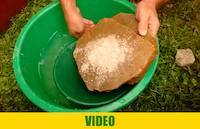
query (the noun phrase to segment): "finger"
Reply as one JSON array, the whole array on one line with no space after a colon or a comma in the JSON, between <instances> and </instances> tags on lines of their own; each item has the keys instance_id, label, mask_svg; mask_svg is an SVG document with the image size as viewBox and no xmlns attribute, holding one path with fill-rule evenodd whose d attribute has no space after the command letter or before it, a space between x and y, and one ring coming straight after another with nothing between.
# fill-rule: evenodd
<instances>
[{"instance_id":1,"label":"finger","mask_svg":"<svg viewBox=\"0 0 200 129\"><path fill-rule=\"evenodd\" d=\"M138 31L140 35L145 36L147 34L148 24L148 19L142 19L144 20L140 20L138 24Z\"/></svg>"},{"instance_id":2,"label":"finger","mask_svg":"<svg viewBox=\"0 0 200 129\"><path fill-rule=\"evenodd\" d=\"M94 27L94 23L93 22L89 20L84 18L83 20L84 26L85 24L85 29L89 29L93 27Z\"/></svg>"},{"instance_id":3,"label":"finger","mask_svg":"<svg viewBox=\"0 0 200 129\"><path fill-rule=\"evenodd\" d=\"M82 35L81 34L77 32L71 35L75 36L74 37L78 38Z\"/></svg>"},{"instance_id":4,"label":"finger","mask_svg":"<svg viewBox=\"0 0 200 129\"><path fill-rule=\"evenodd\" d=\"M152 35L150 36L156 37L158 31L160 26L160 24L159 20L157 16L152 16L151 18L150 16L149 23L149 33Z\"/></svg>"},{"instance_id":5,"label":"finger","mask_svg":"<svg viewBox=\"0 0 200 129\"><path fill-rule=\"evenodd\" d=\"M85 24L85 28L83 29L89 29L94 27L94 25L91 25Z\"/></svg>"},{"instance_id":6,"label":"finger","mask_svg":"<svg viewBox=\"0 0 200 129\"><path fill-rule=\"evenodd\" d=\"M80 15L80 10L77 6L76 8L78 14L79 13Z\"/></svg>"},{"instance_id":7,"label":"finger","mask_svg":"<svg viewBox=\"0 0 200 129\"><path fill-rule=\"evenodd\" d=\"M147 34L148 25L149 15L146 14L148 13L141 11L139 13L138 11L136 17L138 21L138 30L139 34L143 36Z\"/></svg>"},{"instance_id":8,"label":"finger","mask_svg":"<svg viewBox=\"0 0 200 129\"><path fill-rule=\"evenodd\" d=\"M77 38L79 38L82 32L74 31L71 30L69 31L71 35Z\"/></svg>"},{"instance_id":9,"label":"finger","mask_svg":"<svg viewBox=\"0 0 200 129\"><path fill-rule=\"evenodd\" d=\"M85 29L90 29L94 27L94 25L85 25Z\"/></svg>"},{"instance_id":10,"label":"finger","mask_svg":"<svg viewBox=\"0 0 200 129\"><path fill-rule=\"evenodd\" d=\"M83 23L87 25L94 25L93 21L83 18Z\"/></svg>"}]
</instances>

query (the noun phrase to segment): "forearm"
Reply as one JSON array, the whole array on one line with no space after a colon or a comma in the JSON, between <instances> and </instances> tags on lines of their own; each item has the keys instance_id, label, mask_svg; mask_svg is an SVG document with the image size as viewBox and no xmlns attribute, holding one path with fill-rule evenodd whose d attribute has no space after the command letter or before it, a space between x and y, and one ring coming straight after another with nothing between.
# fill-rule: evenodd
<instances>
[{"instance_id":1,"label":"forearm","mask_svg":"<svg viewBox=\"0 0 200 129\"><path fill-rule=\"evenodd\" d=\"M73 12L76 11L76 0L60 0L63 11L65 15L70 15L72 11Z\"/></svg>"}]
</instances>

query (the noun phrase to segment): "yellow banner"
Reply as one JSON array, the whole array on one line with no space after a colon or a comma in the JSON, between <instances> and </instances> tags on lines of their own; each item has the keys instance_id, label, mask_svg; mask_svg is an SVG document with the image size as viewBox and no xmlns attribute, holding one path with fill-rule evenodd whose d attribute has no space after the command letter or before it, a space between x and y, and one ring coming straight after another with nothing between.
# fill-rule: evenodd
<instances>
[{"instance_id":1,"label":"yellow banner","mask_svg":"<svg viewBox=\"0 0 200 129\"><path fill-rule=\"evenodd\" d=\"M101 128L124 129L200 129L200 113L0 113L0 128L3 129L60 129L88 129L90 128L95 129Z\"/></svg>"}]
</instances>

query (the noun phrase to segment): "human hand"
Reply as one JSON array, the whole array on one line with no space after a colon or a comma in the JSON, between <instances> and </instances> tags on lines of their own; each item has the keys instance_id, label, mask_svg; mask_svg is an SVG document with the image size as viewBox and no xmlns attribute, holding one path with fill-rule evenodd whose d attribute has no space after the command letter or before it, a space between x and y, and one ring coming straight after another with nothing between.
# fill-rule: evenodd
<instances>
[{"instance_id":1,"label":"human hand","mask_svg":"<svg viewBox=\"0 0 200 129\"><path fill-rule=\"evenodd\" d=\"M70 34L71 34L76 37L78 37L76 38L80 37L85 30L86 29L90 28L94 26L94 23L91 21L82 17L78 8L74 9L76 10L68 10L68 11L65 15L69 30Z\"/></svg>"},{"instance_id":2,"label":"human hand","mask_svg":"<svg viewBox=\"0 0 200 129\"><path fill-rule=\"evenodd\" d=\"M137 5L136 16L137 21L138 19L138 31L140 35L145 36L148 32L151 36L155 37L159 29L160 24L157 13L156 8L157 4L157 0L144 0L140 1Z\"/></svg>"}]
</instances>

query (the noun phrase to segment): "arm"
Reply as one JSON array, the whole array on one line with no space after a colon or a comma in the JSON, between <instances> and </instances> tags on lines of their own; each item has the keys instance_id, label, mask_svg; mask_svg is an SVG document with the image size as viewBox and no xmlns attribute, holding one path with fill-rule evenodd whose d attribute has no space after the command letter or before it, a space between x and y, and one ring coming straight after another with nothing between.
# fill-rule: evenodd
<instances>
[{"instance_id":1,"label":"arm","mask_svg":"<svg viewBox=\"0 0 200 129\"><path fill-rule=\"evenodd\" d=\"M153 37L155 37L159 29L160 23L158 18L157 11L156 9L160 6L168 1L169 0L141 0L137 5L136 15L136 19L137 19L139 23L138 24L138 31L140 35L146 35L148 31Z\"/></svg>"},{"instance_id":2,"label":"arm","mask_svg":"<svg viewBox=\"0 0 200 129\"><path fill-rule=\"evenodd\" d=\"M69 31L73 36L78 37L81 35L86 28L91 27L93 26L93 22L82 17L82 15L80 13L79 9L76 5L76 0L61 0L62 9L64 14L65 20L68 25Z\"/></svg>"},{"instance_id":3,"label":"arm","mask_svg":"<svg viewBox=\"0 0 200 129\"><path fill-rule=\"evenodd\" d=\"M61 0L61 3L64 15L66 20L68 19L68 15L69 17L71 12L74 13L72 12L76 13L76 1L74 0Z\"/></svg>"}]
</instances>

